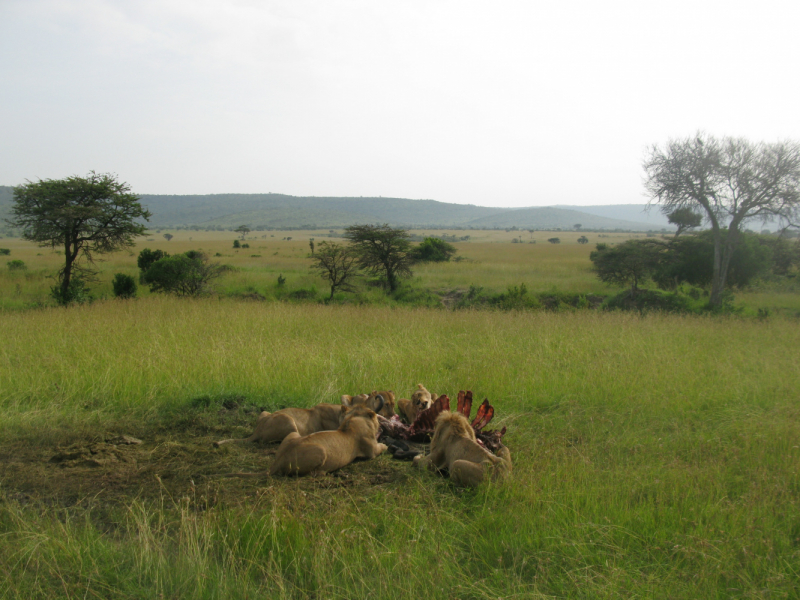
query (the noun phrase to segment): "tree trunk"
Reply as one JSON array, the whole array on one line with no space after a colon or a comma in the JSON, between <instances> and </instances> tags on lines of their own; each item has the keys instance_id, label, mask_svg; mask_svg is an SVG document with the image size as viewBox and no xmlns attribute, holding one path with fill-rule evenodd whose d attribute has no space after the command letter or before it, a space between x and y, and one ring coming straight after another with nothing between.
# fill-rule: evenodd
<instances>
[{"instance_id":1,"label":"tree trunk","mask_svg":"<svg viewBox=\"0 0 800 600\"><path fill-rule=\"evenodd\" d=\"M64 251L65 257L65 265L62 273L61 290L61 301L65 304L67 304L69 300L68 296L71 277L72 263L73 265L74 259L72 253L71 244L69 236L67 234L65 241Z\"/></svg>"}]
</instances>

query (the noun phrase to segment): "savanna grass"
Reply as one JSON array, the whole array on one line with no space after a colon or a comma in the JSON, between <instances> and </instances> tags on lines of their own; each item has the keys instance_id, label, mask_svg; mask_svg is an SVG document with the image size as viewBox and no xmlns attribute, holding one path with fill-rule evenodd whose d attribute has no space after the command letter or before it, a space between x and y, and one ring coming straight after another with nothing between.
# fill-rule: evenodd
<instances>
[{"instance_id":1,"label":"savanna grass","mask_svg":"<svg viewBox=\"0 0 800 600\"><path fill-rule=\"evenodd\" d=\"M147 443L154 431L190 412L210 423L217 419L218 399L236 397L270 408L337 400L339 394L388 388L407 395L418 381L451 397L467 387L496 407L495 426L506 425L515 468L510 481L473 491L458 490L442 478L393 463L388 456L344 469L344 477L355 477L363 468L392 469L397 479L351 488L280 479L217 484L187 479L180 493L166 486L158 499L145 495L112 502L102 489L92 491L91 502L66 503L58 496L15 487L14 468L5 469L0 493L0 597L349 598L552 598L664 598L797 597L800 568L798 374L795 348L800 347L800 332L795 321L595 313L507 313L242 302L212 299L196 301L151 297L132 301L104 301L87 306L0 314L0 453L23 444L57 446L96 432L135 433ZM221 458L236 459L244 450L232 447ZM176 443L191 443L175 429Z\"/></svg>"}]
</instances>

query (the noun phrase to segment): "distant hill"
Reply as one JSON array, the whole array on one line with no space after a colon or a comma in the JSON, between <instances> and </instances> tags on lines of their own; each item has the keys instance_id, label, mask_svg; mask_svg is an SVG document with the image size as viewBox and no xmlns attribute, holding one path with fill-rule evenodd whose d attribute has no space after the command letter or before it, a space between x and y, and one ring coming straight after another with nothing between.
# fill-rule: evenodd
<instances>
[{"instance_id":1,"label":"distant hill","mask_svg":"<svg viewBox=\"0 0 800 600\"><path fill-rule=\"evenodd\" d=\"M671 230L675 228L668 221L666 216L661 212L658 206L652 206L648 212L646 204L620 204L616 205L583 206L561 205L556 205L557 208L569 209L607 218L643 223L647 223L651 229L667 228Z\"/></svg>"},{"instance_id":2,"label":"distant hill","mask_svg":"<svg viewBox=\"0 0 800 600\"><path fill-rule=\"evenodd\" d=\"M532 207L530 208L517 209L469 221L468 226L478 228L507 228L515 226L521 229L573 229L575 224L580 224L582 229L618 229L644 231L655 227L647 223L600 216L572 209L549 207Z\"/></svg>"},{"instance_id":3,"label":"distant hill","mask_svg":"<svg viewBox=\"0 0 800 600\"><path fill-rule=\"evenodd\" d=\"M140 202L153 213L149 224L151 228L190 226L226 229L246 225L252 229L301 228L340 228L355 224L383 223L410 228L465 228L572 229L575 224L581 224L583 229L616 229L638 231L666 228L673 229L655 208L648 214L642 212L642 205L499 208L447 203L430 200L372 197L298 197L280 194L151 195L143 194ZM0 186L0 219L8 218L13 197L13 187ZM4 225L0 220L0 232Z\"/></svg>"},{"instance_id":4,"label":"distant hill","mask_svg":"<svg viewBox=\"0 0 800 600\"><path fill-rule=\"evenodd\" d=\"M618 229L644 231L654 227L643 220L638 221L594 215L588 212L550 207L517 209L485 207L438 202L433 200L414 200L398 198L366 197L300 197L278 194L231 194L183 196L152 195L144 194L141 203L153 212L151 227L195 226L214 228L234 228L240 225L248 225L251 229L260 228L342 227L359 223L382 223L411 228L496 228L547 229L554 228L571 229L577 222L585 229Z\"/></svg>"}]
</instances>

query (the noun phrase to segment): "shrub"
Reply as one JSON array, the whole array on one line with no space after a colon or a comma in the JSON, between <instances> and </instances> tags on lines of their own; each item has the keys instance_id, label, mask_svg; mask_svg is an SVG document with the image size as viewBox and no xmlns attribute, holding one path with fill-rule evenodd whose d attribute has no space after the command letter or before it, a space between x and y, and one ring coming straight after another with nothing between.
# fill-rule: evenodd
<instances>
[{"instance_id":1,"label":"shrub","mask_svg":"<svg viewBox=\"0 0 800 600\"><path fill-rule=\"evenodd\" d=\"M65 293L60 285L51 287L51 296L55 299L58 304L66 306L71 303L76 303L81 304L91 302L94 298L89 294L90 289L86 287L86 281L78 276L73 276L70 280L68 287Z\"/></svg>"},{"instance_id":2,"label":"shrub","mask_svg":"<svg viewBox=\"0 0 800 600\"><path fill-rule=\"evenodd\" d=\"M549 238L547 241L553 244L559 244L560 242L560 238L556 237L552 237L554 238Z\"/></svg>"},{"instance_id":3,"label":"shrub","mask_svg":"<svg viewBox=\"0 0 800 600\"><path fill-rule=\"evenodd\" d=\"M173 293L179 296L199 296L208 293L210 282L219 276L227 269L216 263L209 263L206 255L199 251L189 251L183 254L162 258L151 265L144 274L144 282L148 284L153 292Z\"/></svg>"},{"instance_id":4,"label":"shrub","mask_svg":"<svg viewBox=\"0 0 800 600\"><path fill-rule=\"evenodd\" d=\"M280 287L284 286L286 282L286 278L281 274L279 274L279 276L277 280L277 284L279 288Z\"/></svg>"},{"instance_id":5,"label":"shrub","mask_svg":"<svg viewBox=\"0 0 800 600\"><path fill-rule=\"evenodd\" d=\"M233 241L233 248L237 248L237 249L241 247L241 245L238 239Z\"/></svg>"},{"instance_id":6,"label":"shrub","mask_svg":"<svg viewBox=\"0 0 800 600\"><path fill-rule=\"evenodd\" d=\"M120 273L116 273L112 284L114 297L126 299L135 297L137 292L137 287L138 287L134 278L126 274Z\"/></svg>"},{"instance_id":7,"label":"shrub","mask_svg":"<svg viewBox=\"0 0 800 600\"><path fill-rule=\"evenodd\" d=\"M411 254L414 260L422 262L442 262L449 261L457 251L454 246L440 239L428 237L423 240L417 247L412 250Z\"/></svg>"},{"instance_id":8,"label":"shrub","mask_svg":"<svg viewBox=\"0 0 800 600\"><path fill-rule=\"evenodd\" d=\"M0 255L10 255L10 249L6 248L0 248Z\"/></svg>"},{"instance_id":9,"label":"shrub","mask_svg":"<svg viewBox=\"0 0 800 600\"><path fill-rule=\"evenodd\" d=\"M28 268L23 261L16 259L17 260L12 260L7 263L7 266L10 271L26 270Z\"/></svg>"},{"instance_id":10,"label":"shrub","mask_svg":"<svg viewBox=\"0 0 800 600\"><path fill-rule=\"evenodd\" d=\"M139 254L137 261L137 266L143 273L154 263L159 260L170 256L169 254L161 250L157 250L153 251L148 248L144 248Z\"/></svg>"}]
</instances>

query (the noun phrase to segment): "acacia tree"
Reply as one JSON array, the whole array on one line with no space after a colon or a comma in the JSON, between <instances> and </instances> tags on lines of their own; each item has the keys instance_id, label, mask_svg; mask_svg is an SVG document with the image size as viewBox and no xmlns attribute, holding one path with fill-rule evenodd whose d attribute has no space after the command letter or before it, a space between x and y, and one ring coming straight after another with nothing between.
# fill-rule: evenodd
<instances>
[{"instance_id":1,"label":"acacia tree","mask_svg":"<svg viewBox=\"0 0 800 600\"><path fill-rule=\"evenodd\" d=\"M745 139L726 137L720 140L699 132L694 138L669 140L663 149L655 144L649 151L643 164L646 175L645 187L652 200L659 203L663 212L668 215L677 209L699 209L710 224L714 239L714 254L712 286L709 302L711 307L720 307L732 256L740 242L743 223L749 220L776 218L785 226L797 226L800 221L800 144L794 142L752 143Z\"/></svg>"},{"instance_id":2,"label":"acacia tree","mask_svg":"<svg viewBox=\"0 0 800 600\"><path fill-rule=\"evenodd\" d=\"M387 224L381 225L354 225L345 229L344 237L352 243L352 250L360 266L369 272L383 277L390 291L394 292L398 287L400 278L412 276L411 267L414 261L412 254L411 244L406 230L391 227Z\"/></svg>"},{"instance_id":3,"label":"acacia tree","mask_svg":"<svg viewBox=\"0 0 800 600\"><path fill-rule=\"evenodd\" d=\"M358 272L357 260L351 249L332 242L322 241L313 257L314 261L310 268L319 273L321 277L329 282L331 290L329 300L333 299L334 294L337 289L345 291L354 291L351 281L355 278Z\"/></svg>"},{"instance_id":4,"label":"acacia tree","mask_svg":"<svg viewBox=\"0 0 800 600\"><path fill-rule=\"evenodd\" d=\"M647 240L628 240L614 247L603 243L598 243L595 251L591 252L590 259L599 279L603 282L620 285L631 284L631 297L635 297L640 283L650 277L659 264L659 253L666 247L659 242Z\"/></svg>"},{"instance_id":5,"label":"acacia tree","mask_svg":"<svg viewBox=\"0 0 800 600\"><path fill-rule=\"evenodd\" d=\"M245 225L241 225L236 229L234 231L241 234L243 242L246 238L246 235L251 231L250 228Z\"/></svg>"},{"instance_id":6,"label":"acacia tree","mask_svg":"<svg viewBox=\"0 0 800 600\"><path fill-rule=\"evenodd\" d=\"M702 214L696 212L690 207L684 207L682 208L678 208L667 215L669 223L677 226L675 238L679 237L681 233L699 227L702 223Z\"/></svg>"},{"instance_id":7,"label":"acacia tree","mask_svg":"<svg viewBox=\"0 0 800 600\"><path fill-rule=\"evenodd\" d=\"M134 245L134 238L146 232L146 227L139 220L148 220L152 213L141 206L139 197L131 192L129 184L118 182L115 175L91 173L86 177L74 176L60 180L41 180L14 187L14 202L11 209L13 217L6 222L23 230L22 238L44 246L63 249L65 261L57 276L57 286L52 290L59 303L68 304L73 300L71 281L79 282L95 272L78 262L81 256L92 265L94 255L116 251Z\"/></svg>"}]
</instances>

